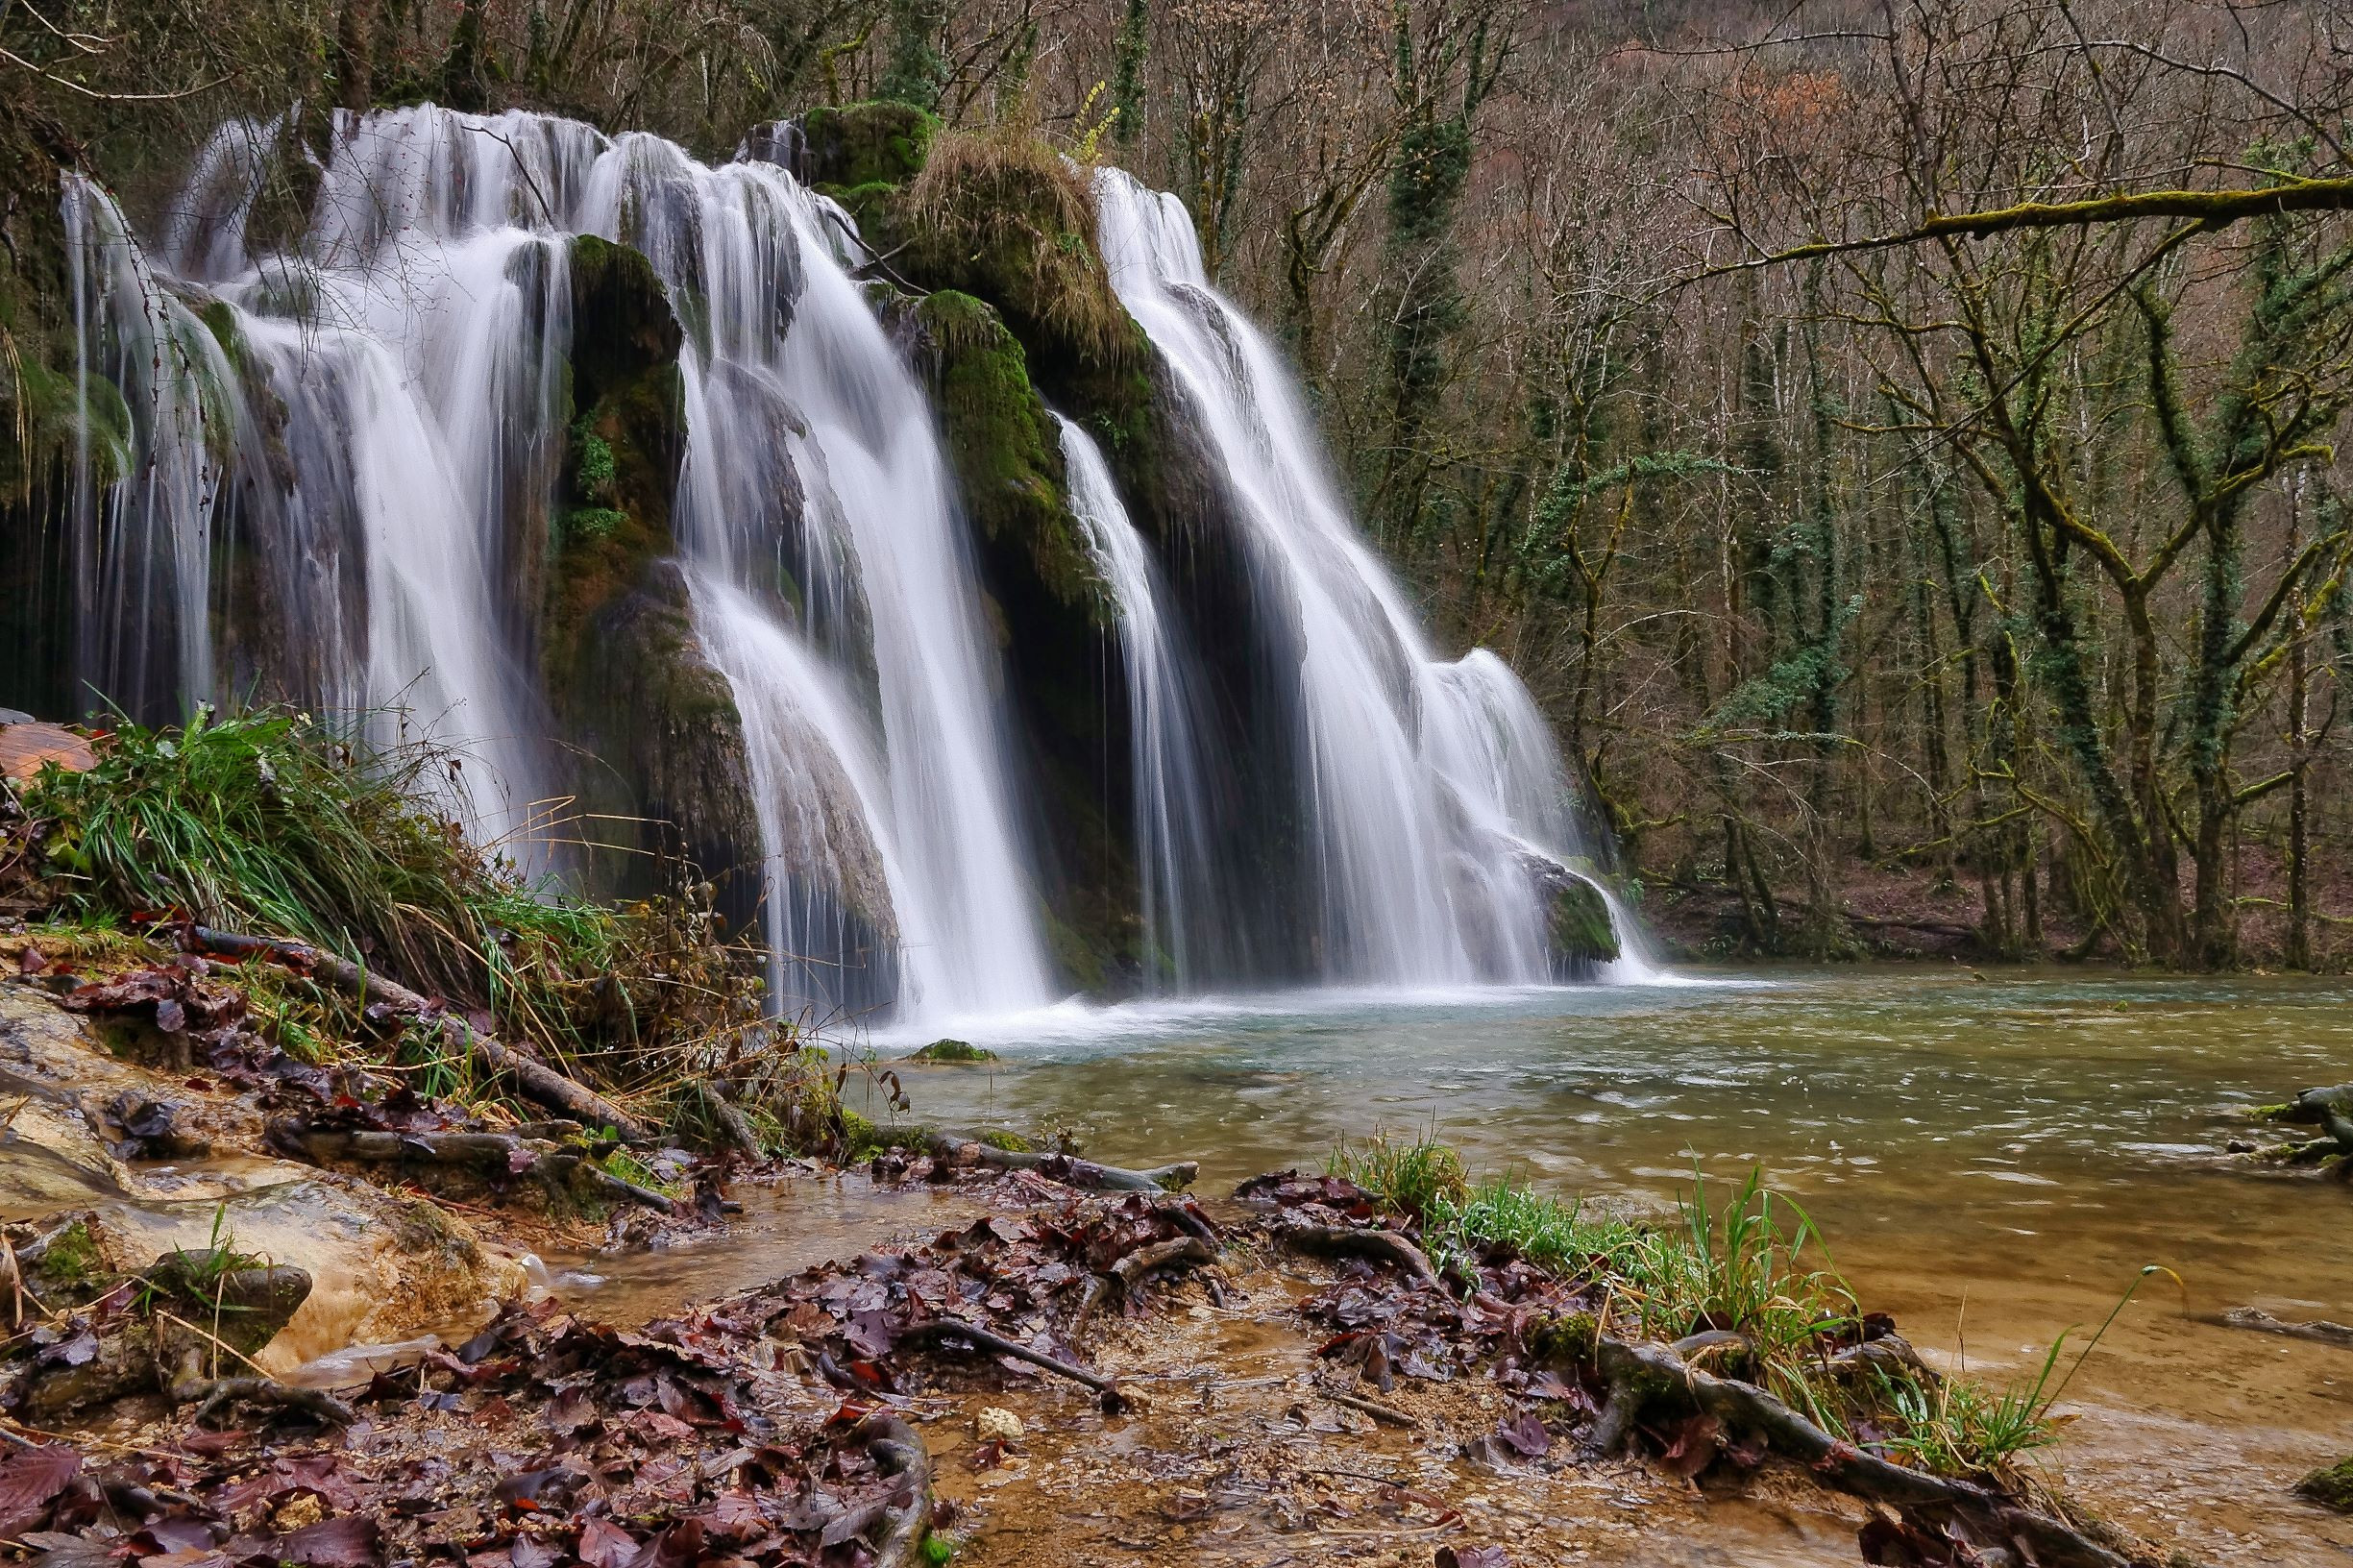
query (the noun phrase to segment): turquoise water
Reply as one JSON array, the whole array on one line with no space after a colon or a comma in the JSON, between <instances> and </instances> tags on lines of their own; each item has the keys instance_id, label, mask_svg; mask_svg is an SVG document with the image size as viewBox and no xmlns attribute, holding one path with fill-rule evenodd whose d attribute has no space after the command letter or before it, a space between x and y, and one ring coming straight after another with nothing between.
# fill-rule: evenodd
<instances>
[{"instance_id":1,"label":"turquoise water","mask_svg":"<svg viewBox=\"0 0 2353 1568\"><path fill-rule=\"evenodd\" d=\"M2280 1495L2301 1470L2353 1451L2353 1353L2220 1327L2206 1319L2233 1306L2353 1323L2353 1192L2339 1185L2257 1171L2223 1155L2226 1140L2250 1134L2241 1110L2353 1076L2353 984L2298 979L2169 980L2071 971L2016 974L1926 967L1681 975L1677 982L1478 996L1329 995L1193 1006L1054 1011L997 1031L998 1065L906 1070L917 1117L951 1126L1073 1127L1096 1158L1141 1164L1194 1157L1210 1191L1262 1169L1320 1163L1336 1141L1379 1129L1441 1136L1482 1168L1630 1210L1664 1211L1701 1171L1721 1191L1753 1167L1809 1210L1867 1305L1892 1310L1918 1342L1999 1380L2033 1362L2061 1330L2098 1325L2145 1265L2159 1265L2068 1390L2076 1422L2063 1460L2078 1481L2223 1560L2299 1561L2353 1531Z\"/></svg>"}]
</instances>

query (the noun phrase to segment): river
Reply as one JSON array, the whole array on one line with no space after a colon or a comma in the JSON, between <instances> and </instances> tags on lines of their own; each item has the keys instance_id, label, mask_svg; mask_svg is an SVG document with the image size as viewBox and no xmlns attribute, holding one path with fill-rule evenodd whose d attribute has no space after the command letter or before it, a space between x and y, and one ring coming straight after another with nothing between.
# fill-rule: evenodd
<instances>
[{"instance_id":1,"label":"river","mask_svg":"<svg viewBox=\"0 0 2353 1568\"><path fill-rule=\"evenodd\" d=\"M1048 1011L974 1038L1003 1053L993 1066L905 1069L918 1118L952 1126L1073 1127L1094 1157L1130 1164L1198 1158L1206 1191L1263 1169L1320 1163L1336 1141L1381 1129L1447 1139L1477 1169L1637 1210L1665 1211L1701 1171L1719 1197L1752 1167L1807 1208L1867 1306L1892 1311L1918 1344L1998 1383L2033 1372L2056 1332L2096 1328L2145 1264L2173 1271L2150 1277L2067 1389L2061 1410L2079 1412L2054 1460L2078 1493L2218 1562L2343 1561L2353 1527L2284 1493L2302 1472L2353 1452L2353 1352L2218 1326L2212 1315L2246 1305L2291 1319L2353 1320L2353 1235L2342 1187L2249 1170L2221 1151L2247 1127L2236 1110L2353 1076L2353 984L2263 977L2182 980L2071 970L1982 973L1953 967L1873 967L1761 973L1690 971L1657 983L1448 995L1351 994Z\"/></svg>"}]
</instances>

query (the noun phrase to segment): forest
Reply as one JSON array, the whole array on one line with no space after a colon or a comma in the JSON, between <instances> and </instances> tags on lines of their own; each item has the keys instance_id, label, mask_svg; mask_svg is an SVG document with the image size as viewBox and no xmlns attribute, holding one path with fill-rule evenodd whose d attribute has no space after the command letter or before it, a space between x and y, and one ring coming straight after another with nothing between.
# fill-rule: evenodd
<instances>
[{"instance_id":1,"label":"forest","mask_svg":"<svg viewBox=\"0 0 2353 1568\"><path fill-rule=\"evenodd\" d=\"M12 364L47 365L61 303L42 268L57 167L87 166L137 203L162 200L185 148L226 114L305 109L306 135L329 135L327 110L429 98L460 108L546 107L722 156L753 126L829 102L898 99L962 128L1042 137L1076 159L1114 161L1182 197L1213 280L1280 329L1378 545L1409 575L1448 642L1495 646L1532 685L1587 779L1649 916L1705 952L1811 956L1961 947L1985 956L2099 955L2189 968L2336 966L2346 950L2346 531L2334 462L2348 377L2344 16L2335 5L1807 4L1770 13L1716 6L1143 0L1111 4L355 0L348 4L12 6L1 22Z\"/></svg>"},{"instance_id":2,"label":"forest","mask_svg":"<svg viewBox=\"0 0 2353 1568\"><path fill-rule=\"evenodd\" d=\"M2353 1552L2350 1285L2329 1215L2353 1173L2353 6L2331 0L0 0L0 1559L58 1568L1141 1568L1775 1562L1792 1568L2249 1568Z\"/></svg>"}]
</instances>

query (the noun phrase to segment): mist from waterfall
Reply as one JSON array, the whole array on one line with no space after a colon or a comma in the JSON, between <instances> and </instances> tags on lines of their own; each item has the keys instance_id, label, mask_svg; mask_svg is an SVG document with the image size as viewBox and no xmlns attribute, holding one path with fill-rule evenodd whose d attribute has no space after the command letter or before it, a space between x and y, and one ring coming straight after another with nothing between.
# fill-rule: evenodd
<instances>
[{"instance_id":1,"label":"mist from waterfall","mask_svg":"<svg viewBox=\"0 0 2353 1568\"><path fill-rule=\"evenodd\" d=\"M1348 517L1293 380L1265 337L1207 282L1191 219L1178 200L1108 167L1095 173L1099 241L1117 295L1169 363L1223 469L1269 613L1292 617L1305 768L1300 782L1320 894L1321 968L1327 980L1414 985L1546 981L1551 971L1541 875L1565 869L1581 850L1561 760L1548 728L1514 674L1484 649L1453 662L1436 659L1400 590Z\"/></svg>"}]
</instances>

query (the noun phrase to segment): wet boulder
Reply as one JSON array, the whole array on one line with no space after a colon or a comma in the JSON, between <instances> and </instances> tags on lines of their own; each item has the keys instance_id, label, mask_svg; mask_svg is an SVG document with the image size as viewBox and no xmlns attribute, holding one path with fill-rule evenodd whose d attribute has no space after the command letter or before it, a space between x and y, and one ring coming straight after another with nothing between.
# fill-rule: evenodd
<instances>
[{"instance_id":1,"label":"wet boulder","mask_svg":"<svg viewBox=\"0 0 2353 1568\"><path fill-rule=\"evenodd\" d=\"M1606 903L1600 891L1590 880L1574 872L1564 872L1550 881L1547 896L1547 928L1553 971L1556 980L1589 980L1601 967L1620 957L1620 942Z\"/></svg>"}]
</instances>

